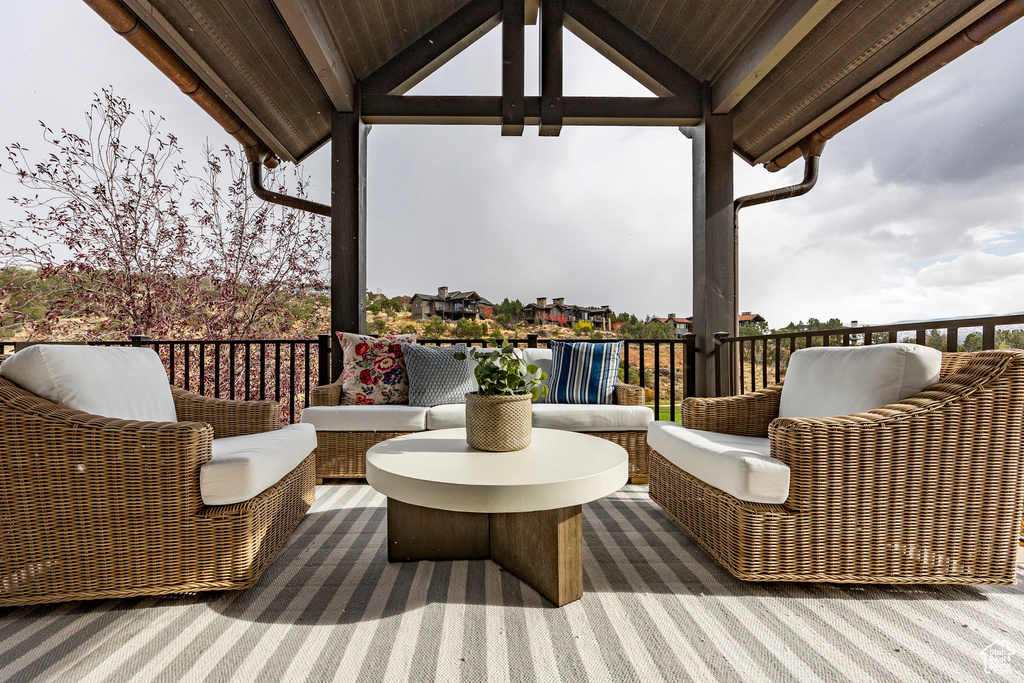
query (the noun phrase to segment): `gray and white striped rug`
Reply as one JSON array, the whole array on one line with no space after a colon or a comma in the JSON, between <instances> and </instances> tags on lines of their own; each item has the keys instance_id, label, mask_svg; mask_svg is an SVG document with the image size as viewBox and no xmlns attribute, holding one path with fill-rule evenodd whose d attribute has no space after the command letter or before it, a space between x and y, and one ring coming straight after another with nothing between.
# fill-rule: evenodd
<instances>
[{"instance_id":1,"label":"gray and white striped rug","mask_svg":"<svg viewBox=\"0 0 1024 683\"><path fill-rule=\"evenodd\" d=\"M258 585L241 592L0 609L0 681L554 681L908 681L1021 680L1024 675L1024 590L1019 587L880 587L741 583L725 573L676 528L640 487L634 485L584 508L585 596L558 610L489 561L387 564L384 499L366 485L329 485L318 488L318 501Z\"/></svg>"}]
</instances>

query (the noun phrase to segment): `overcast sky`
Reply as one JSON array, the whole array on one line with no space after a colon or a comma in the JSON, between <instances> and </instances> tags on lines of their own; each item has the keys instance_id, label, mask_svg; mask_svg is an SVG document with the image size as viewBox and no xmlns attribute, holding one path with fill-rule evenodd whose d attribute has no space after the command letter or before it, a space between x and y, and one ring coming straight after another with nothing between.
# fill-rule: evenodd
<instances>
[{"instance_id":1,"label":"overcast sky","mask_svg":"<svg viewBox=\"0 0 1024 683\"><path fill-rule=\"evenodd\" d=\"M817 188L802 197L741 212L740 307L762 313L773 327L811 317L878 322L1024 311L1024 40L1024 20L1012 26L840 134L825 146ZM565 127L558 138L539 138L535 126L520 137L501 138L498 127L375 126L369 136L368 287L391 296L435 291L438 285L477 291L488 299L558 297L583 305L606 305L642 316L692 313L690 142L675 129ZM233 139L79 0L0 0L0 37L5 47L5 66L0 71L0 144L18 141L31 149L41 149L38 121L79 131L94 91L110 86L140 110L153 109L166 119L163 129L178 136L190 166L198 172L198 154L206 139L217 148ZM413 90L414 94L498 94L500 87L500 31L493 31ZM645 95L648 91L566 33L564 91L572 95ZM735 188L738 195L800 181L800 163L776 175L735 158ZM329 161L326 147L303 163L316 200L329 200ZM537 94L536 27L527 27L527 90ZM16 182L0 174L0 220L17 216L6 198L20 192Z\"/></svg>"}]
</instances>

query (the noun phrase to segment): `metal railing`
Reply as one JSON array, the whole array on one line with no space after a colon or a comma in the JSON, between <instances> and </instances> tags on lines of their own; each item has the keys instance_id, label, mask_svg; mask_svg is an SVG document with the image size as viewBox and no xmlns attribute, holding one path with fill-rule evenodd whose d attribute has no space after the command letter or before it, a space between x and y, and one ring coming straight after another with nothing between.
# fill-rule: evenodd
<instances>
[{"instance_id":1,"label":"metal railing","mask_svg":"<svg viewBox=\"0 0 1024 683\"><path fill-rule=\"evenodd\" d=\"M1024 328L1024 315L1010 315L926 321L904 322L894 324L822 330L788 332L736 337L721 332L715 335L714 363L717 395L743 393L763 388L783 380L791 353L799 349L814 346L836 346L867 345L907 341L936 347L943 351L986 350L1012 346L1004 341L1008 331L997 328Z\"/></svg>"}]
</instances>

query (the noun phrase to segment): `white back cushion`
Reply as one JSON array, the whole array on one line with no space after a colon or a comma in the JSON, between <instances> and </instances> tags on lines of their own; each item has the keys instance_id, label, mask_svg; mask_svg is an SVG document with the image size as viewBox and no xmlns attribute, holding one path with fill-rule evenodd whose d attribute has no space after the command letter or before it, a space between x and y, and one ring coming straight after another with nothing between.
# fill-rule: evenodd
<instances>
[{"instance_id":1,"label":"white back cushion","mask_svg":"<svg viewBox=\"0 0 1024 683\"><path fill-rule=\"evenodd\" d=\"M17 352L0 366L0 375L36 395L67 407L96 415L127 420L175 422L177 418L166 372L158 355L148 348L86 346L82 345L34 345Z\"/></svg>"},{"instance_id":2,"label":"white back cushion","mask_svg":"<svg viewBox=\"0 0 1024 683\"><path fill-rule=\"evenodd\" d=\"M547 348L528 348L522 349L523 357L527 365L533 364L537 366L538 370L548 374L548 378L543 381L544 386L550 386L550 376L552 367L553 353L551 349ZM538 401L545 404L548 400L544 398Z\"/></svg>"},{"instance_id":3,"label":"white back cushion","mask_svg":"<svg viewBox=\"0 0 1024 683\"><path fill-rule=\"evenodd\" d=\"M780 400L780 417L815 417L849 415L882 407L918 393L938 381L941 367L942 354L937 350L917 344L896 343L857 347L818 347L799 350L791 356Z\"/></svg>"}]
</instances>

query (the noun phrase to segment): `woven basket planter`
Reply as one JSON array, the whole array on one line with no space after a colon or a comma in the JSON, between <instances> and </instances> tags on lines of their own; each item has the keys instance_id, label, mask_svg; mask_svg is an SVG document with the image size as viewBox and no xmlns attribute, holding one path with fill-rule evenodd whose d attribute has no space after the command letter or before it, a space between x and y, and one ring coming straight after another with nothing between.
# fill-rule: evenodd
<instances>
[{"instance_id":1,"label":"woven basket planter","mask_svg":"<svg viewBox=\"0 0 1024 683\"><path fill-rule=\"evenodd\" d=\"M474 392L466 394L466 432L468 444L474 449L496 452L520 451L530 445L532 430L532 404L530 395L502 396L481 396Z\"/></svg>"}]
</instances>

